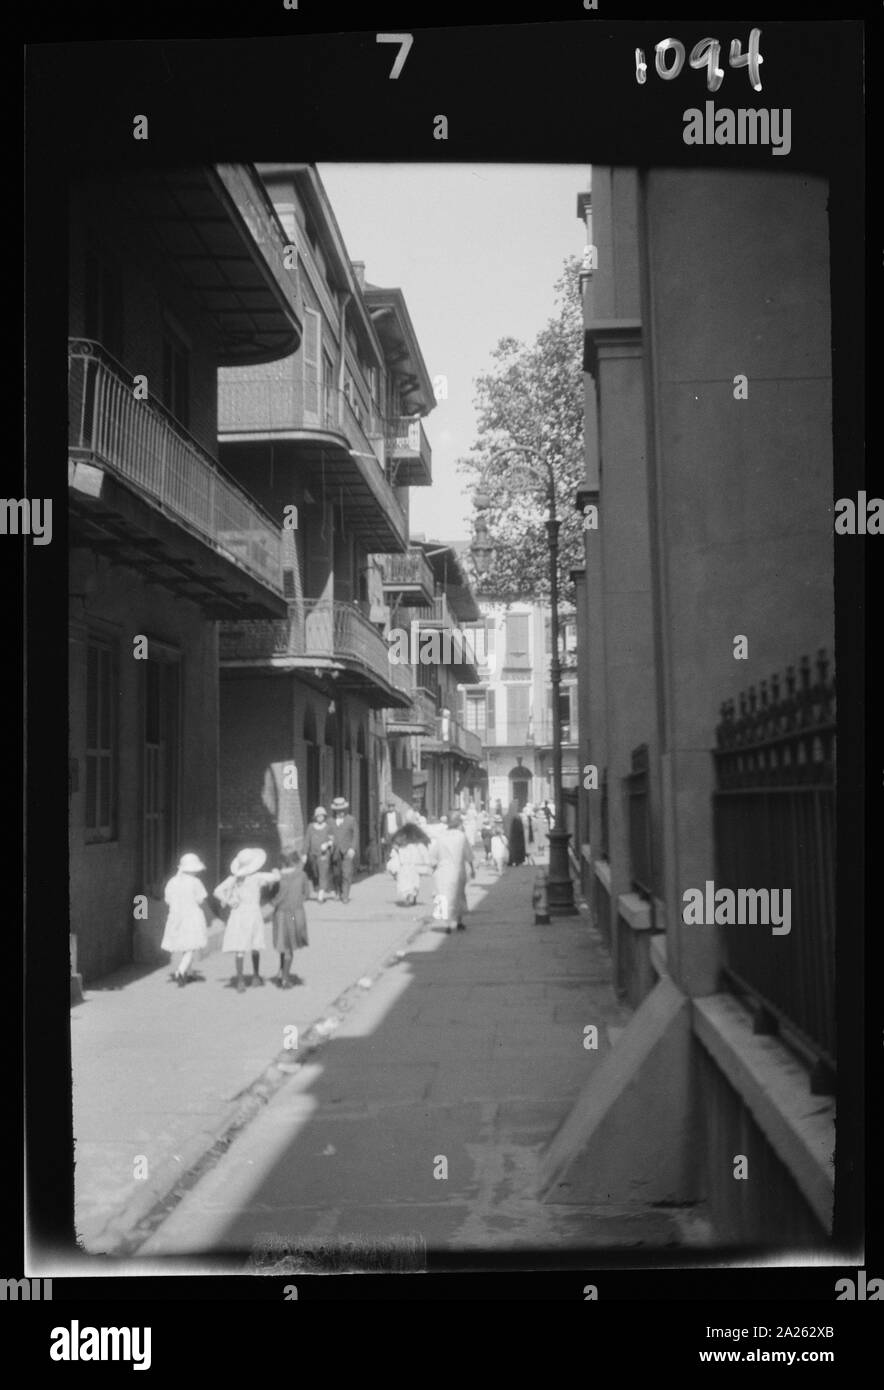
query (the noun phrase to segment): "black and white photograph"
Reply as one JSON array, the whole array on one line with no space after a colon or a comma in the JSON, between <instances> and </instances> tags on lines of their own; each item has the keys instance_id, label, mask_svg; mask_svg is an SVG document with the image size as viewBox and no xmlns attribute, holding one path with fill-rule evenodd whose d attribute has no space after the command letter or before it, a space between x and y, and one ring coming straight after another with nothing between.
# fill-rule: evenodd
<instances>
[{"instance_id":1,"label":"black and white photograph","mask_svg":"<svg viewBox=\"0 0 884 1390\"><path fill-rule=\"evenodd\" d=\"M70 1201L66 1238L41 1235L42 1183L31 1169L25 1196L25 1275L76 1281L211 1277L275 1280L275 1299L305 1298L315 1279L571 1270L569 1297L598 1302L627 1271L655 1299L667 1281L746 1275L743 1297L882 1298L866 1244L863 1061L866 997L863 864L864 558L884 520L864 463L862 169L844 143L862 139L863 22L827 20L841 125L808 99L824 39L810 21L656 20L619 26L586 5L573 22L505 26L513 83L533 44L550 126L464 128L452 61L485 76L495 28L295 34L298 15L277 5L267 39L243 41L239 86L227 83L239 39L35 45L29 102L39 122L81 81L84 104L63 136L53 223L59 302L30 305L26 339L62 385L53 420L33 423L24 500L5 503L7 549L24 549L26 587L67 651L49 691L33 667L26 698L51 700L53 782L28 758L24 1049L35 1051L24 1141L39 1167L35 1095L47 1077L71 1134L51 1160ZM593 112L557 142L556 90L543 48L561 54L563 91L585 65ZM822 1343L763 1342L756 1359L825 1359ZM378 95L373 109L346 83L356 65ZM60 1329L52 1360L77 1359L76 1332ZM828 1292L783 1292L810 1269ZM276 90L290 57L292 92Z\"/></svg>"}]
</instances>

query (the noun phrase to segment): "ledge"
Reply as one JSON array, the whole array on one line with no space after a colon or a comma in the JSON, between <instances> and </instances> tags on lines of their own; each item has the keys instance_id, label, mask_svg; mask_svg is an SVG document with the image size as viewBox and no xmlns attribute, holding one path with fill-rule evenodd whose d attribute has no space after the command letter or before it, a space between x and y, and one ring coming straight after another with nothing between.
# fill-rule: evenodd
<instances>
[{"instance_id":1,"label":"ledge","mask_svg":"<svg viewBox=\"0 0 884 1390\"><path fill-rule=\"evenodd\" d=\"M795 1181L826 1231L832 1231L834 1190L835 1100L811 1094L807 1071L776 1037L753 1034L751 1016L739 1001L726 993L693 1000L693 1023L696 1036L745 1103L762 1132Z\"/></svg>"},{"instance_id":2,"label":"ledge","mask_svg":"<svg viewBox=\"0 0 884 1390\"><path fill-rule=\"evenodd\" d=\"M610 895L611 879L610 866L608 862L597 858L592 865L593 871L606 890Z\"/></svg>"},{"instance_id":3,"label":"ledge","mask_svg":"<svg viewBox=\"0 0 884 1390\"><path fill-rule=\"evenodd\" d=\"M608 319L591 321L585 325L584 340L583 370L593 376L597 376L598 364L600 357L634 357L640 355L642 350L642 325L639 319Z\"/></svg>"},{"instance_id":4,"label":"ledge","mask_svg":"<svg viewBox=\"0 0 884 1390\"><path fill-rule=\"evenodd\" d=\"M618 913L632 930L639 931L650 931L652 926L652 919L651 904L636 893L627 893L618 895L617 904Z\"/></svg>"}]
</instances>

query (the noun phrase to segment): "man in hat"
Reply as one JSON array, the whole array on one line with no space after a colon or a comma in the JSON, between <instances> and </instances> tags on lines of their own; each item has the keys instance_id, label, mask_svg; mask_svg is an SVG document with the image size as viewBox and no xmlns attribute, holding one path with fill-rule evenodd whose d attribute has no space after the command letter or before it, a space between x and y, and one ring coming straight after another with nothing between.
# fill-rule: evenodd
<instances>
[{"instance_id":1,"label":"man in hat","mask_svg":"<svg viewBox=\"0 0 884 1390\"><path fill-rule=\"evenodd\" d=\"M349 802L344 798L339 796L332 799L331 806L333 817L330 829L332 838L331 865L333 885L342 903L348 903L354 870L358 839L358 828L354 817L349 812Z\"/></svg>"},{"instance_id":2,"label":"man in hat","mask_svg":"<svg viewBox=\"0 0 884 1390\"><path fill-rule=\"evenodd\" d=\"M391 851L393 839L397 831L403 826L403 818L397 810L394 802L390 799L381 818L381 830L380 839L383 859L386 860Z\"/></svg>"}]
</instances>

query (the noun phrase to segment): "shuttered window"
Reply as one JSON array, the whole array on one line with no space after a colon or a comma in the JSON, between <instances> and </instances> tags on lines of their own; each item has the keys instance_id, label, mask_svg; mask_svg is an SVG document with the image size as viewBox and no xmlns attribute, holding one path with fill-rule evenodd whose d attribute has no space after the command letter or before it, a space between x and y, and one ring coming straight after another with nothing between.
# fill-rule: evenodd
<instances>
[{"instance_id":1,"label":"shuttered window","mask_svg":"<svg viewBox=\"0 0 884 1390\"><path fill-rule=\"evenodd\" d=\"M318 421L320 408L319 387L319 374L321 335L321 316L316 310L304 309L304 328L302 348L303 352L303 375L304 413Z\"/></svg>"},{"instance_id":2,"label":"shuttered window","mask_svg":"<svg viewBox=\"0 0 884 1390\"><path fill-rule=\"evenodd\" d=\"M506 619L506 665L511 668L523 668L530 666L529 641L529 631L530 615L524 614L509 614Z\"/></svg>"}]
</instances>

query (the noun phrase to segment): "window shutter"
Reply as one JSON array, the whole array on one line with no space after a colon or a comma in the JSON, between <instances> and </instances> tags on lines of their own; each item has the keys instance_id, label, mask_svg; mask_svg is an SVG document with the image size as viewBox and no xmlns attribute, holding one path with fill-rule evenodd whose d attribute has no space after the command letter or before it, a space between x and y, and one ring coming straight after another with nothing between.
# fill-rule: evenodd
<instances>
[{"instance_id":1,"label":"window shutter","mask_svg":"<svg viewBox=\"0 0 884 1390\"><path fill-rule=\"evenodd\" d=\"M493 734L495 726L495 699L496 693L493 689L486 692L487 708L486 716L487 720L487 727L489 735Z\"/></svg>"},{"instance_id":2,"label":"window shutter","mask_svg":"<svg viewBox=\"0 0 884 1390\"><path fill-rule=\"evenodd\" d=\"M303 361L304 413L316 419L319 414L319 361L320 353L321 321L319 313L311 309L304 310Z\"/></svg>"}]
</instances>

